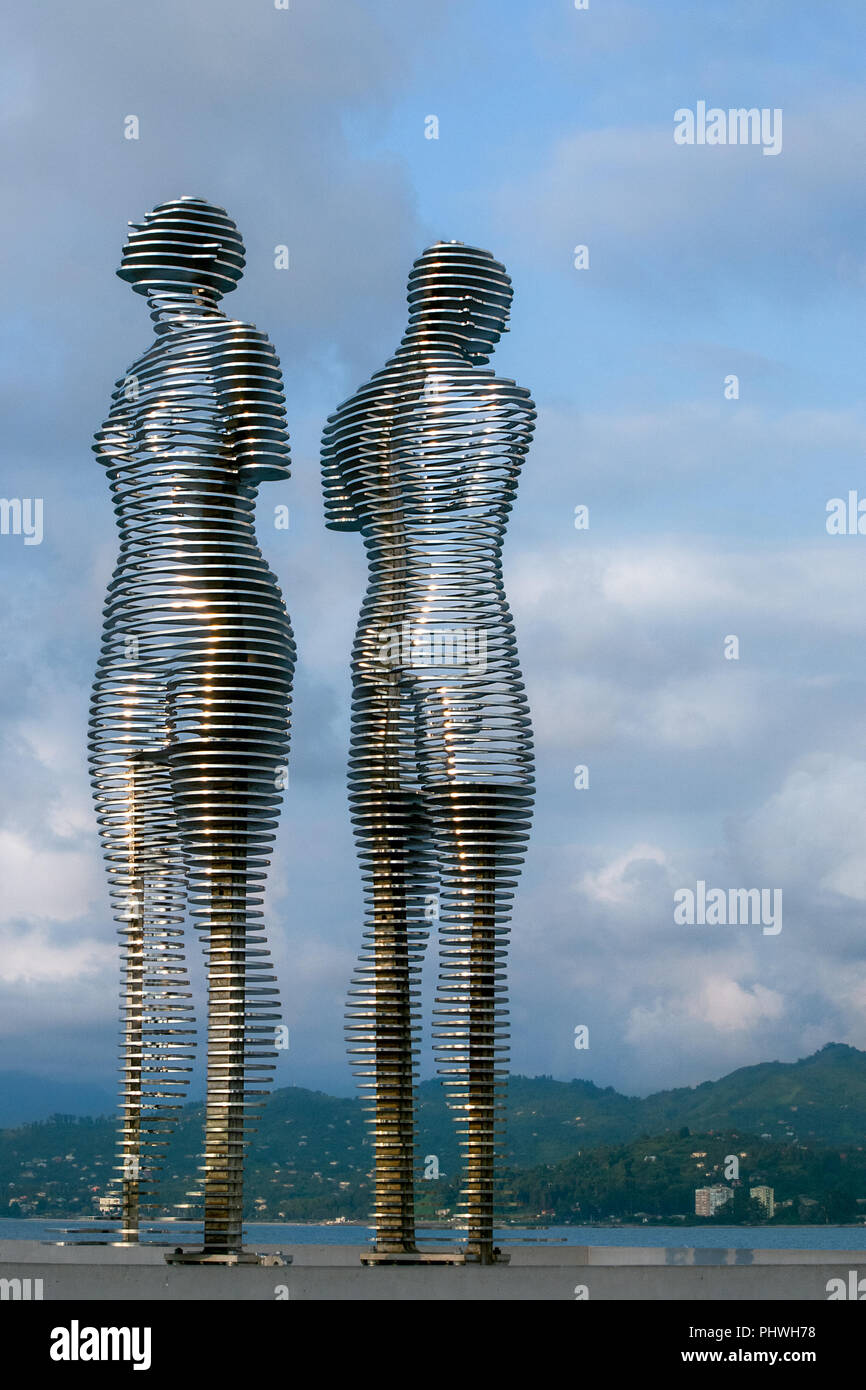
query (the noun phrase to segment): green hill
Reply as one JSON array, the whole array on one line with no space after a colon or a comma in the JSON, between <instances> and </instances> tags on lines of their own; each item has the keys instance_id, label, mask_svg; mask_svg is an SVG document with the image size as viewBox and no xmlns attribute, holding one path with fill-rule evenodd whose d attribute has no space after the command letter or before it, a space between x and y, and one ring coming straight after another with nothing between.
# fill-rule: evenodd
<instances>
[{"instance_id":1,"label":"green hill","mask_svg":"<svg viewBox=\"0 0 866 1390\"><path fill-rule=\"evenodd\" d=\"M866 1131L866 1052L832 1043L814 1055L791 1064L774 1062L742 1068L719 1080L636 1099L581 1079L562 1083L547 1077L511 1077L508 1088L507 1169L544 1171L552 1165L576 1163L586 1171L590 1152L651 1142L658 1147L686 1130L712 1137L747 1135L755 1142L791 1151L797 1146L859 1151ZM247 1190L251 1212L283 1219L322 1219L330 1216L365 1217L369 1209L372 1157L360 1102L292 1086L275 1092L266 1106L249 1159ZM91 1215L96 1197L108 1191L114 1163L114 1119L54 1119L0 1131L0 1211L5 1214ZM454 1125L439 1081L425 1081L419 1088L417 1159L437 1156L443 1199L459 1178ZM199 1104L185 1107L166 1154L164 1193L168 1206L187 1202L198 1181L204 1108ZM521 1210L535 1202L536 1194L517 1203Z\"/></svg>"},{"instance_id":2,"label":"green hill","mask_svg":"<svg viewBox=\"0 0 866 1390\"><path fill-rule=\"evenodd\" d=\"M582 1149L682 1128L768 1134L775 1140L815 1141L838 1146L861 1144L866 1136L866 1053L842 1044L829 1044L819 1052L794 1063L771 1062L740 1069L714 1082L633 1098L583 1080L561 1082L545 1077L511 1077L509 1085L507 1158L516 1168L561 1160ZM419 1089L419 1145L423 1153L436 1153L453 1165L457 1158L451 1127L438 1083L425 1081Z\"/></svg>"},{"instance_id":3,"label":"green hill","mask_svg":"<svg viewBox=\"0 0 866 1390\"><path fill-rule=\"evenodd\" d=\"M866 1131L866 1053L846 1045L829 1044L820 1051L793 1064L773 1062L740 1069L714 1082L706 1082L699 1086L658 1093L639 1102L641 1122L648 1131L656 1132L684 1124L703 1129L739 1127L757 1133L790 1129L797 1138L841 1145L863 1142Z\"/></svg>"},{"instance_id":4,"label":"green hill","mask_svg":"<svg viewBox=\"0 0 866 1390\"><path fill-rule=\"evenodd\" d=\"M819 1144L799 1145L761 1140L749 1135L672 1131L622 1145L604 1145L558 1163L504 1173L502 1209L523 1220L541 1219L553 1224L606 1220L667 1220L679 1216L694 1224L694 1189L717 1184L731 1188L732 1198L713 1219L701 1218L701 1224L742 1224L767 1220L764 1210L749 1198L752 1185L772 1187L776 1205L774 1224L862 1222L866 1216L866 1150L861 1146L840 1152ZM739 1160L738 1183L725 1181L726 1162L733 1153Z\"/></svg>"}]
</instances>

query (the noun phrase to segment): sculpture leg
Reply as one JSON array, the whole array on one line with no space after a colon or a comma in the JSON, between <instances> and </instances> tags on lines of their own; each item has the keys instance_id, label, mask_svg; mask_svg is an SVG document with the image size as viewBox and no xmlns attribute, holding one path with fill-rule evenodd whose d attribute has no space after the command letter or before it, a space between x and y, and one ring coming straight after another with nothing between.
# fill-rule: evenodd
<instances>
[{"instance_id":1,"label":"sculpture leg","mask_svg":"<svg viewBox=\"0 0 866 1390\"><path fill-rule=\"evenodd\" d=\"M415 1110L414 1091L417 1048L417 990L414 986L426 936L423 912L424 864L417 847L424 841L417 802L410 794L371 791L354 813L359 851L367 885L367 922L364 945L349 996L347 1034L361 1089L367 1093L375 1161L375 1200L376 1252L409 1253L415 1252L414 1184Z\"/></svg>"},{"instance_id":2,"label":"sculpture leg","mask_svg":"<svg viewBox=\"0 0 866 1390\"><path fill-rule=\"evenodd\" d=\"M268 1078L276 1059L277 990L265 938L257 932L265 875L280 796L275 787L276 759L228 740L186 739L171 748L172 784L184 838L193 917L205 935L208 981L208 1048L204 1164L204 1256L239 1256L243 1247L243 1174L245 1149L267 1090L249 1085L260 1072Z\"/></svg>"},{"instance_id":3,"label":"sculpture leg","mask_svg":"<svg viewBox=\"0 0 866 1390\"><path fill-rule=\"evenodd\" d=\"M121 969L121 995L123 1022L123 1047L121 1073L121 1125L120 1148L121 1172L121 1231L125 1243L137 1243L139 1239L143 1045L144 973L144 920L143 916L144 882L135 865L134 830L130 830L131 858L129 915L124 934ZM130 774L134 784L134 769Z\"/></svg>"},{"instance_id":4,"label":"sculpture leg","mask_svg":"<svg viewBox=\"0 0 866 1390\"><path fill-rule=\"evenodd\" d=\"M498 938L495 909L495 858L490 848L480 848L476 867L468 955L468 1101L464 1142L465 1164L464 1184L467 1224L467 1253L477 1255L482 1264L493 1261L493 1202L497 1088L496 1084L497 976L496 961Z\"/></svg>"},{"instance_id":5,"label":"sculpture leg","mask_svg":"<svg viewBox=\"0 0 866 1390\"><path fill-rule=\"evenodd\" d=\"M192 1062L192 1014L183 948L184 873L176 829L172 821L166 769L157 752L142 751L127 761L126 875L117 875L115 892L125 905L118 915L123 921L122 988L123 1036L120 1153L122 1230L126 1242L137 1242L142 1214L149 1206L146 1191L156 1183L169 1131L181 1107Z\"/></svg>"},{"instance_id":6,"label":"sculpture leg","mask_svg":"<svg viewBox=\"0 0 866 1390\"><path fill-rule=\"evenodd\" d=\"M243 1190L245 1069L246 955L245 884L243 857L228 840L215 853L211 882L210 921L207 944L208 968L208 1043L205 1151L204 1251L223 1253L241 1249L243 1236Z\"/></svg>"},{"instance_id":7,"label":"sculpture leg","mask_svg":"<svg viewBox=\"0 0 866 1390\"><path fill-rule=\"evenodd\" d=\"M493 1229L495 1166L504 1119L503 1095L507 1081L507 995L504 972L510 904L528 826L528 803L519 791L487 784L453 783L426 789L435 816L442 882L440 913L440 976L434 1030L437 1056L451 1107L456 1110L463 1164L462 1214L467 1228L466 1256L483 1264L494 1262Z\"/></svg>"}]
</instances>

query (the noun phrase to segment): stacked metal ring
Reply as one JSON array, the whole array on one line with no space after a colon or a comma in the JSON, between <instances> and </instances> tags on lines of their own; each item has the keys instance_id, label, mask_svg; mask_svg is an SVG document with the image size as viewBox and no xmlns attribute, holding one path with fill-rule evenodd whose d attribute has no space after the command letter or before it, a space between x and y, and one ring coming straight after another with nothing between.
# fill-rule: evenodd
<instances>
[{"instance_id":1,"label":"stacked metal ring","mask_svg":"<svg viewBox=\"0 0 866 1390\"><path fill-rule=\"evenodd\" d=\"M323 473L327 526L362 532L371 574L353 649L353 717L348 790L367 903L364 943L346 1014L349 1049L369 1105L376 1166L374 1215L379 1253L415 1251L414 1192L415 1086L419 1028L417 983L430 922L439 920L440 962L434 1041L450 1104L456 1112L463 1162L462 1208L470 1257L492 1260L494 1165L502 1119L502 1092L507 1074L505 958L511 900L529 831L534 786L531 726L500 566L503 536L536 417L530 394L484 367L508 319L512 283L490 253L455 242L439 242L416 260L409 281L410 324L395 357L329 419L323 441Z\"/></svg>"},{"instance_id":2,"label":"stacked metal ring","mask_svg":"<svg viewBox=\"0 0 866 1390\"><path fill-rule=\"evenodd\" d=\"M191 1055L191 1003L182 950L184 904L204 934L208 968L208 1062L204 1173L205 1250L236 1251L242 1242L243 1154L274 1058L278 997L261 920L264 882L286 779L294 641L281 593L258 548L254 530L256 490L262 480L288 477L289 454L279 362L265 335L222 314L217 301L239 281L245 260L239 233L224 211L200 199L184 198L160 205L131 230L118 274L149 300L157 338L114 390L110 415L93 445L110 481L120 535L120 552L106 601L102 650L93 695L90 742L92 777L111 892L124 950L122 1127L120 1141L124 1227L135 1238L142 1185L157 1181L160 1149L183 1098Z\"/></svg>"}]
</instances>

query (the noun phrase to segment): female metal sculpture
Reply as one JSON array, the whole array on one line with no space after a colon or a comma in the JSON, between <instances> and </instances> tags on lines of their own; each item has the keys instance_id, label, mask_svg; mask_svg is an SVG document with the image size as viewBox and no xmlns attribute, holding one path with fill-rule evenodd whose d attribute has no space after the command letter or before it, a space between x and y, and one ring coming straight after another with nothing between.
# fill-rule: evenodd
<instances>
[{"instance_id":1,"label":"female metal sculpture","mask_svg":"<svg viewBox=\"0 0 866 1390\"><path fill-rule=\"evenodd\" d=\"M457 1112L463 1161L463 1206L468 1232L466 1258L492 1262L494 1159L507 1051L503 973L509 906L530 822L534 782L530 722L502 580L500 547L536 416L529 393L484 367L508 320L512 286L504 268L489 253L455 242L439 242L417 259L409 279L410 325L393 359L330 418L322 441L326 523L332 529L362 532L371 572L353 652L353 720L349 778L353 818L367 901L365 941L350 999L347 1031L362 1085L370 1093L376 1172L377 1256L414 1257L414 1089L417 1028L416 980L430 919L440 921L440 969L434 1040L450 1103Z\"/></svg>"},{"instance_id":2,"label":"female metal sculpture","mask_svg":"<svg viewBox=\"0 0 866 1390\"><path fill-rule=\"evenodd\" d=\"M90 744L92 777L110 889L123 945L122 1213L127 1238L136 1239L141 1199L159 1172L159 1151L185 1092L193 1027L183 952L183 921L186 904L204 934L208 965L208 1060L204 1175L204 1254L231 1256L241 1248L243 1157L250 1109L262 1103L248 1083L273 1069L277 996L258 910L285 779L294 642L282 595L255 542L254 513L258 483L288 477L289 454L279 362L264 333L223 315L217 301L241 279L245 251L236 227L223 210L195 197L161 204L131 229L117 274L149 301L156 339L113 392L111 413L93 446L109 477L120 534L120 555L107 594L102 650L93 694Z\"/></svg>"}]
</instances>

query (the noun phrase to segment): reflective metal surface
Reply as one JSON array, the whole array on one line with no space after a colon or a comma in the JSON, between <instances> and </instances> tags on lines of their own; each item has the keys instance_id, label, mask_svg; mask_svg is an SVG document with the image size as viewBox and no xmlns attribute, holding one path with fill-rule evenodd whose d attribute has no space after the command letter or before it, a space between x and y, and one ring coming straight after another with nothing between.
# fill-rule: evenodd
<instances>
[{"instance_id":1,"label":"reflective metal surface","mask_svg":"<svg viewBox=\"0 0 866 1390\"><path fill-rule=\"evenodd\" d=\"M209 1252L234 1251L242 1244L243 1152L273 1064L278 1000L260 911L266 870L285 783L294 641L281 593L256 544L254 508L259 482L288 477L289 454L279 362L265 334L220 312L219 299L241 279L245 252L237 229L223 210L200 199L184 198L160 205L130 230L118 274L148 299L156 337L114 390L110 414L93 445L111 485L121 545L104 612L104 635L92 700L89 755L100 830L123 955L121 1141L123 1222L129 1239L135 1239L140 1213L151 1205L168 1131L184 1098L195 1033L183 949L186 910L203 933L208 969L208 1053L204 1180L204 1245Z\"/></svg>"},{"instance_id":2,"label":"reflective metal surface","mask_svg":"<svg viewBox=\"0 0 866 1390\"><path fill-rule=\"evenodd\" d=\"M360 1083L369 1100L376 1166L375 1211L378 1253L415 1251L414 1198L415 1077L419 1027L417 983L430 923L439 922L440 964L433 1033L438 1062L457 1121L463 1160L462 1208L468 1228L467 1255L486 1263L492 1259L493 1184L507 1061L505 959L510 908L529 830L534 783L530 719L502 577L500 549L536 414L529 393L485 366L508 318L512 286L503 266L484 250L440 241L416 260L409 281L410 326L392 360L329 418L322 445L327 526L362 532L371 574L353 650L353 717L349 775L350 802L366 897L364 944L350 995L347 1032Z\"/></svg>"}]
</instances>

